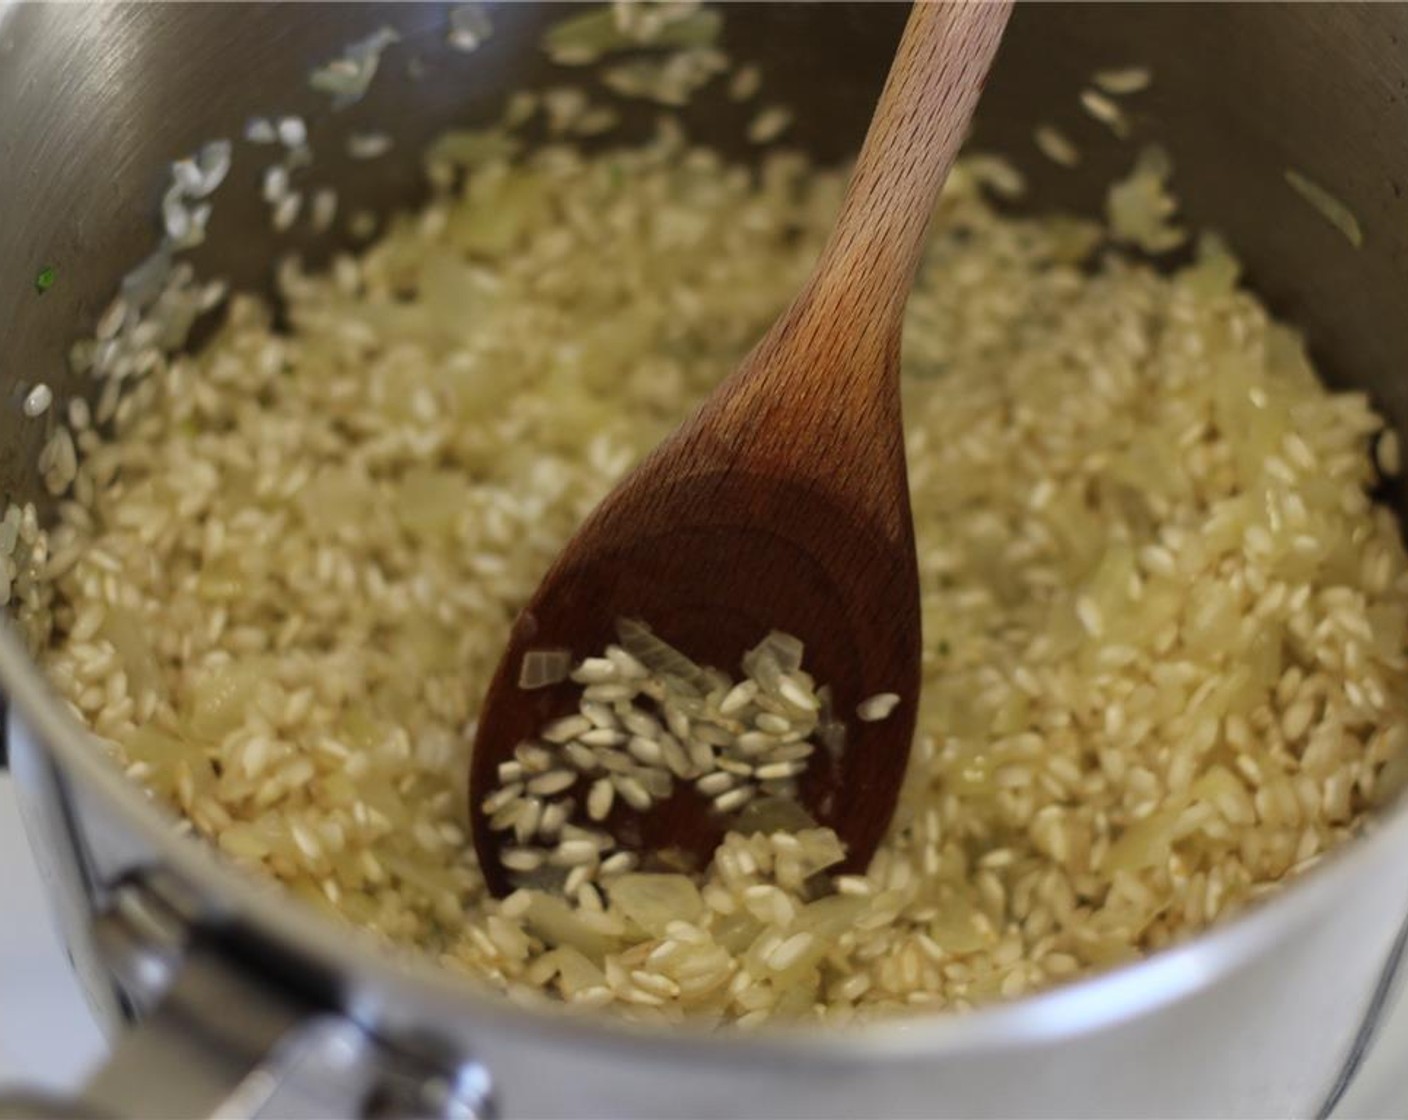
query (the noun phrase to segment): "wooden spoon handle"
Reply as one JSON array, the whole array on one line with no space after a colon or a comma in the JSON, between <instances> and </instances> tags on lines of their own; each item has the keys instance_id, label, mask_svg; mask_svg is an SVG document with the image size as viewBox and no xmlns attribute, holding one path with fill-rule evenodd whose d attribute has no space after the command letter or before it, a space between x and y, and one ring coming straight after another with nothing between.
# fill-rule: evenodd
<instances>
[{"instance_id":1,"label":"wooden spoon handle","mask_svg":"<svg viewBox=\"0 0 1408 1120\"><path fill-rule=\"evenodd\" d=\"M877 333L893 330L902 312L921 254L937 195L965 138L968 126L1012 7L1011 0L919 0L914 4L846 193L836 225L816 270L816 297L829 315L844 312L854 322L872 322Z\"/></svg>"},{"instance_id":2,"label":"wooden spoon handle","mask_svg":"<svg viewBox=\"0 0 1408 1120\"><path fill-rule=\"evenodd\" d=\"M806 286L732 376L679 431L678 440L700 458L728 458L739 472L804 479L821 491L868 509L876 492L900 495L876 514L883 531L898 541L911 535L898 377L902 317L937 195L961 145L1011 7L1011 0L920 0L914 6L841 207L839 219Z\"/></svg>"}]
</instances>

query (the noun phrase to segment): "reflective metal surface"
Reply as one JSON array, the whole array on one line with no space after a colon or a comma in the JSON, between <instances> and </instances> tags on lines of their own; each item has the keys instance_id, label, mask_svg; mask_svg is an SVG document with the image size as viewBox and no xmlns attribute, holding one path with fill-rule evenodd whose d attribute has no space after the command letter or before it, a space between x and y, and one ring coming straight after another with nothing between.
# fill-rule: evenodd
<instances>
[{"instance_id":1,"label":"reflective metal surface","mask_svg":"<svg viewBox=\"0 0 1408 1120\"><path fill-rule=\"evenodd\" d=\"M163 818L88 748L9 632L0 634L0 682L13 703L15 769L30 798L34 834L47 849L66 928L96 996L112 1008L112 977L97 962L87 925L113 885L138 866L160 865L188 888L197 925L305 1007L341 1012L370 1033L474 1054L486 1064L505 1115L1260 1115L1312 1112L1337 1081L1408 905L1408 816L1397 810L1371 835L1271 902L1203 938L1139 964L1038 997L960 1017L923 1018L843 1035L795 1029L742 1038L664 1034L524 1013L424 964L393 963L314 915L245 882L195 844L172 837ZM248 114L293 111L309 116L321 177L338 183L346 205L416 202L415 143L450 123L488 119L508 86L575 79L547 66L533 39L552 14L530 5L496 5L496 38L473 56L446 51L443 5L17 5L0 9L0 431L0 487L33 496L33 463L45 426L21 420L18 404L28 383L69 384L62 357L80 325L91 323L124 271L150 248L166 163L216 135L237 136ZM1157 137L1171 150L1190 220L1222 229L1275 309L1302 323L1323 366L1337 382L1366 387L1401 429L1408 420L1408 324L1408 208L1398 197L1408 177L1408 7L1323 5L1036 6L1019 9L976 128L975 143L1007 150L1030 175L1038 200L1089 209L1135 152L1081 113L1074 96L1094 67L1150 63L1157 79L1138 101L1137 141ZM842 158L858 140L904 12L897 5L751 5L729 12L727 46L736 59L763 62L770 92L798 109L796 139L824 158ZM242 145L197 263L249 285L267 282L271 247L255 188L261 161ZM305 86L308 69L386 22L403 30L366 102L338 115ZM1284 183L1292 166L1324 185L1356 211L1367 239L1356 251ZM1059 171L1032 154L1030 131L1040 121L1067 127L1087 156L1078 173ZM396 157L353 168L334 154L344 130L389 127L400 137ZM713 142L733 133L747 112L715 97L687 116L693 134ZM46 264L57 268L57 283L41 296L32 278ZM410 56L420 57L424 78L410 77Z\"/></svg>"}]
</instances>

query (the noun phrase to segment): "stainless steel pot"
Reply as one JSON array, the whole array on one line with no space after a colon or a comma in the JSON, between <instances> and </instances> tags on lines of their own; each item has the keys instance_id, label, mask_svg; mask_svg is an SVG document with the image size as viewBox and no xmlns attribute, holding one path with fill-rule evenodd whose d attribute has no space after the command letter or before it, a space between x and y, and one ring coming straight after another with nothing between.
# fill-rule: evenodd
<instances>
[{"instance_id":1,"label":"stainless steel pot","mask_svg":"<svg viewBox=\"0 0 1408 1120\"><path fill-rule=\"evenodd\" d=\"M86 1106L10 1098L11 1111L88 1116L94 1104L140 1115L485 1115L494 1105L509 1116L1303 1115L1330 1108L1363 1051L1394 977L1408 905L1408 814L1401 806L1356 844L1265 905L1182 947L1088 981L964 1017L916 1019L843 1035L788 1030L745 1037L650 1032L513 1010L457 978L378 955L315 915L238 875L187 839L90 749L8 627L0 635L0 684L10 699L10 759L68 946L94 1004L117 1033L114 1061L94 1078ZM65 345L99 310L122 273L149 248L165 163L215 135L237 136L248 113L304 112L324 153L341 129L388 126L400 133L399 156L346 176L347 204L415 202L414 146L449 123L488 118L507 87L561 81L533 44L552 13L535 6L498 5L495 38L471 57L447 51L442 5L19 5L0 0L0 434L0 480L13 495L39 496L33 462L44 433L18 411L24 386L41 377L69 392ZM1043 200L1088 210L1132 154L1076 109L1074 95L1094 67L1151 63L1157 84L1139 100L1139 134L1160 137L1174 154L1190 220L1222 229L1275 309L1305 325L1323 366L1337 381L1367 387L1401 430L1408 419L1408 203L1408 7L1292 5L1037 7L1019 10L980 116L975 142L1014 154ZM854 149L904 13L891 4L750 4L729 12L727 42L736 58L762 61L772 89L798 109L797 139L824 159ZM196 262L250 286L266 283L271 249L247 151ZM365 103L338 115L305 86L309 68L385 23L403 33ZM1331 188L1357 212L1367 239L1357 251L1284 184L1290 166ZM1041 120L1067 124L1088 155L1078 173L1059 172L1030 155L1030 131ZM695 135L725 144L744 111L713 99L689 114ZM31 278L45 264L57 265L61 282L39 297ZM420 80L406 73L411 54L423 60Z\"/></svg>"}]
</instances>

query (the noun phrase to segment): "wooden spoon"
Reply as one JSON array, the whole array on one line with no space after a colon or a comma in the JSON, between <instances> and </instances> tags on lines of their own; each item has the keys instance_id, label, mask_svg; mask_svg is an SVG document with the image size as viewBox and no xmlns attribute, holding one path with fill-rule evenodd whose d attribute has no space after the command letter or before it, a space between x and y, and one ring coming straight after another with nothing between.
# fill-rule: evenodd
<instances>
[{"instance_id":1,"label":"wooden spoon","mask_svg":"<svg viewBox=\"0 0 1408 1120\"><path fill-rule=\"evenodd\" d=\"M741 654L775 628L805 642L805 668L832 690L836 713L847 722L846 746L838 759L818 750L800 782L800 799L814 820L835 830L847 846L846 869L864 870L892 817L914 733L920 682L920 601L898 387L902 316L937 196L962 141L1012 5L1002 2L917 3L912 10L833 232L807 285L740 367L594 511L562 553L517 621L481 711L470 780L473 840L490 890L501 895L511 886L499 853L508 833L490 831L481 803L497 786L497 766L553 719L576 710L582 689L569 682L528 692L517 686L522 659L529 650L570 649L574 660L596 655L615 640L617 619L639 619L694 660L738 677ZM666 851L704 867L729 824L683 782L673 796L642 814L618 806L604 824L620 844L648 856ZM866 724L853 716L861 700L886 691L900 695L890 717Z\"/></svg>"}]
</instances>

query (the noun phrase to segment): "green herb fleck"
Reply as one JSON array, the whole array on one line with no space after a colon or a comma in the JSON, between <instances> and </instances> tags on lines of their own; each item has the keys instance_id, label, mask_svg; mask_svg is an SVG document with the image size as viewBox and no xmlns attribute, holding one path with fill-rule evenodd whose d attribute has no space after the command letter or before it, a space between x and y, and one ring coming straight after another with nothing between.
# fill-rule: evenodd
<instances>
[{"instance_id":1,"label":"green herb fleck","mask_svg":"<svg viewBox=\"0 0 1408 1120\"><path fill-rule=\"evenodd\" d=\"M57 278L57 270L52 266L44 266L38 273L34 282L37 293L43 294L52 288Z\"/></svg>"},{"instance_id":2,"label":"green herb fleck","mask_svg":"<svg viewBox=\"0 0 1408 1120\"><path fill-rule=\"evenodd\" d=\"M948 656L951 651L950 643L945 639L940 639L937 645L937 651L940 656Z\"/></svg>"}]
</instances>

